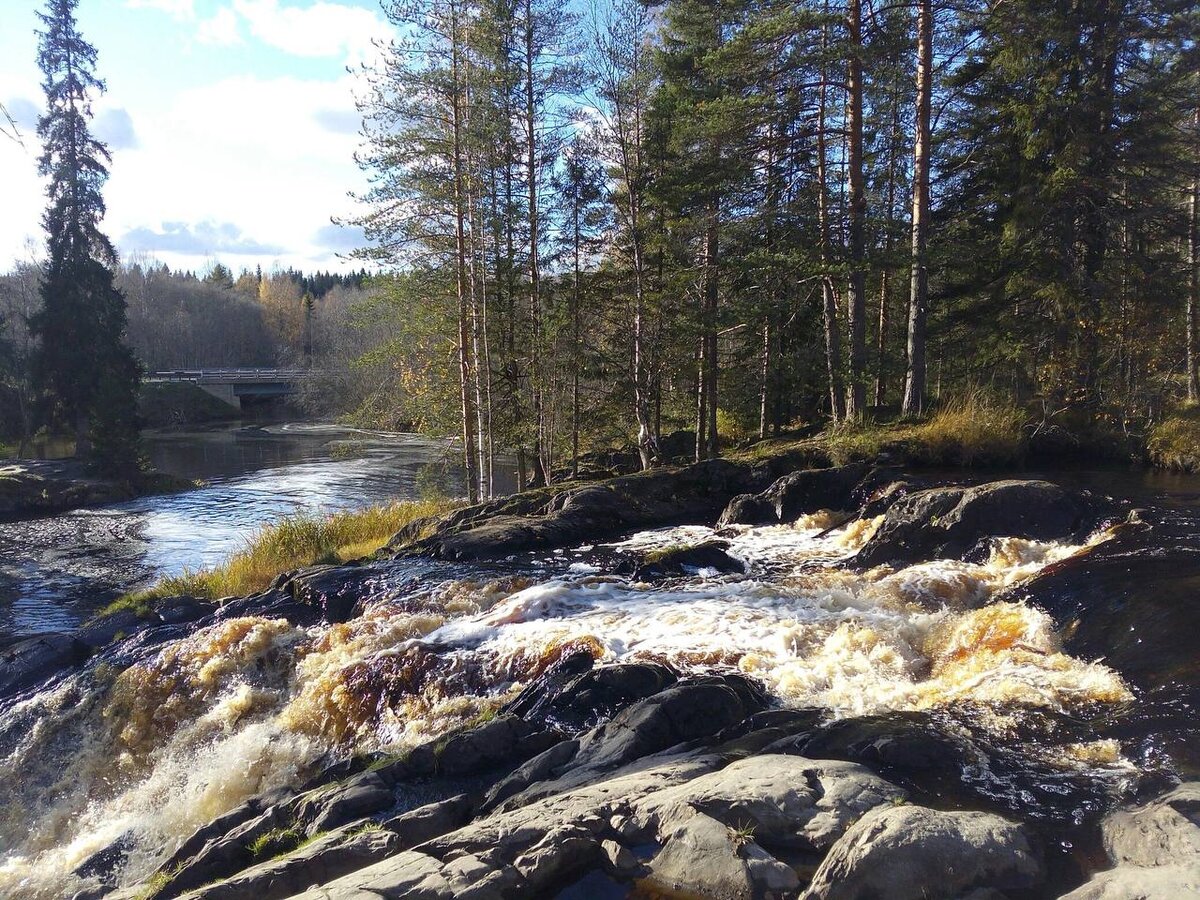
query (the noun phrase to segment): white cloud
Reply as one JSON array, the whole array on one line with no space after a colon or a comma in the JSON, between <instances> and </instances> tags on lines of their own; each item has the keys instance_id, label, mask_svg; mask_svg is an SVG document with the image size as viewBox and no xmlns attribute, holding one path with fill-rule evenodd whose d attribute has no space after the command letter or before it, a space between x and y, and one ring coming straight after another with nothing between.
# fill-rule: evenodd
<instances>
[{"instance_id":1,"label":"white cloud","mask_svg":"<svg viewBox=\"0 0 1200 900\"><path fill-rule=\"evenodd\" d=\"M278 0L234 0L233 7L245 20L252 34L264 42L293 55L311 57L343 56L350 65L373 60L377 53L372 41L388 36L388 26L378 14L363 8L321 1L306 7L281 7Z\"/></svg>"},{"instance_id":2,"label":"white cloud","mask_svg":"<svg viewBox=\"0 0 1200 900\"><path fill-rule=\"evenodd\" d=\"M359 138L323 127L319 112L353 108L353 79L347 75L335 81L239 76L179 93L165 115L139 120L140 146L116 158L106 193L109 210L107 229L128 251L151 249L169 265L195 268L204 259L192 237L209 241L212 251L234 269L258 263L269 269L275 262L307 269L339 266L332 254L343 247L324 229L332 216L345 216L355 210L346 192L363 188L366 182L352 159ZM223 243L195 223L227 223L233 217L241 234L254 238ZM163 221L191 224L164 226Z\"/></svg>"},{"instance_id":3,"label":"white cloud","mask_svg":"<svg viewBox=\"0 0 1200 900\"><path fill-rule=\"evenodd\" d=\"M242 43L238 19L234 12L228 8L221 8L212 17L199 22L196 35L198 41L202 44L214 46L232 46Z\"/></svg>"}]
</instances>

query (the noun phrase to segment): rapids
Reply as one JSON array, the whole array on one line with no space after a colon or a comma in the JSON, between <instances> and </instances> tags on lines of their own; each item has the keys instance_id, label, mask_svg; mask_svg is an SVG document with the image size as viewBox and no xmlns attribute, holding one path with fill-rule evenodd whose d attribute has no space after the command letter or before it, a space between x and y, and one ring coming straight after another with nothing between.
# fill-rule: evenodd
<instances>
[{"instance_id":1,"label":"rapids","mask_svg":"<svg viewBox=\"0 0 1200 900\"><path fill-rule=\"evenodd\" d=\"M582 547L503 567L429 566L402 560L374 563L378 573L366 613L343 624L299 628L280 618L235 617L156 643L134 639L100 654L86 668L0 706L0 897L58 898L88 886L86 861L115 844L123 850L122 884L146 879L196 828L256 794L298 785L329 760L374 751L398 752L493 711L568 652L587 651L600 661L658 660L681 672L719 668L740 671L762 682L783 705L824 708L832 718L893 711L972 710L978 726L998 742L1021 743L1048 765L1121 783L1132 771L1114 740L1086 740L1044 753L1023 728L1030 715L1076 716L1131 700L1131 689L1113 669L1067 655L1050 618L1033 606L997 596L1046 567L1108 539L1106 531L1077 546L1010 539L994 541L989 558L973 564L950 560L857 572L839 564L866 541L877 522L842 524L825 512L786 526L723 529L731 554L749 564L744 576L704 571L653 585L610 574L621 553L691 543L713 536L712 529L691 526L638 533L616 544Z\"/></svg>"}]
</instances>

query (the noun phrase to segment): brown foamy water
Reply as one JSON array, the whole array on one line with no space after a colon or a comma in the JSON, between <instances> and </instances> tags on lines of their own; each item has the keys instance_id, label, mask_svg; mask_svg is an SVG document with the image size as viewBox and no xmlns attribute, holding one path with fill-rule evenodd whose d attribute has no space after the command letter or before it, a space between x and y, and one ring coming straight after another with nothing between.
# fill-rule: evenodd
<instances>
[{"instance_id":1,"label":"brown foamy water","mask_svg":"<svg viewBox=\"0 0 1200 900\"><path fill-rule=\"evenodd\" d=\"M863 545L879 522L855 521L826 532L838 519L821 513L789 526L733 529L730 552L752 566L747 577L698 572L694 577L653 586L589 571L536 581L526 577L452 580L377 604L357 619L340 625L300 628L281 620L246 616L203 629L122 672L92 673L87 690L70 684L26 702L23 714L37 713L37 725L0 764L0 827L0 896L59 897L85 885L70 873L92 854L123 838L132 848L121 879L128 885L148 876L194 829L259 792L298 783L323 754L399 749L429 740L505 700L567 652L585 648L601 663L656 659L684 672L716 666L736 669L762 682L785 705L824 707L832 716L973 706L989 711L980 721L1000 737L1012 730L1013 716L1031 711L1070 712L1128 700L1131 692L1114 670L1066 655L1048 616L1022 603L988 602L1001 590L1084 548L1011 539L998 541L985 562L934 561L894 571L883 567L860 573L832 565ZM1082 768L1118 768L1126 764L1112 742L1074 744L1060 764ZM612 547L642 550L711 538L712 529L690 527L642 533Z\"/></svg>"}]
</instances>

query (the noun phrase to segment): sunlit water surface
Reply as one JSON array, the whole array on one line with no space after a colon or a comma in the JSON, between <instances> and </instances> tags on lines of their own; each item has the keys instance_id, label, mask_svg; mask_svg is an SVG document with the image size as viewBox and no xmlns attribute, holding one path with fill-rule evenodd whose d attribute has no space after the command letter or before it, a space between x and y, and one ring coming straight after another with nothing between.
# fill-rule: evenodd
<instances>
[{"instance_id":1,"label":"sunlit water surface","mask_svg":"<svg viewBox=\"0 0 1200 900\"><path fill-rule=\"evenodd\" d=\"M446 443L414 435L356 431L325 425L285 424L146 435L147 453L156 468L176 476L204 480L204 487L176 494L146 497L127 503L25 521L0 523L0 633L25 633L73 628L119 593L160 576L214 564L239 547L256 528L283 515L302 512L323 514L418 495L418 483L459 492L459 474Z\"/></svg>"}]
</instances>

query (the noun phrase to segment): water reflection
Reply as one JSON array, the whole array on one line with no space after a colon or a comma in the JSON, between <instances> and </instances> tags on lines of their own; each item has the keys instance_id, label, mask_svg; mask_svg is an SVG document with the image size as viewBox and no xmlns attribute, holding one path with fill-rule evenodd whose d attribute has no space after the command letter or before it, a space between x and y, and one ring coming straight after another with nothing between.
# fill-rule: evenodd
<instances>
[{"instance_id":1,"label":"water reflection","mask_svg":"<svg viewBox=\"0 0 1200 900\"><path fill-rule=\"evenodd\" d=\"M357 431L331 426L293 424L147 436L147 453L156 468L182 477L206 480L206 486L180 494L144 498L125 504L27 521L0 524L0 630L17 633L71 628L122 591L162 574L214 564L234 549L257 527L282 515L300 512L325 513L418 495L418 482L460 493L461 473L445 443L418 436Z\"/></svg>"}]
</instances>

